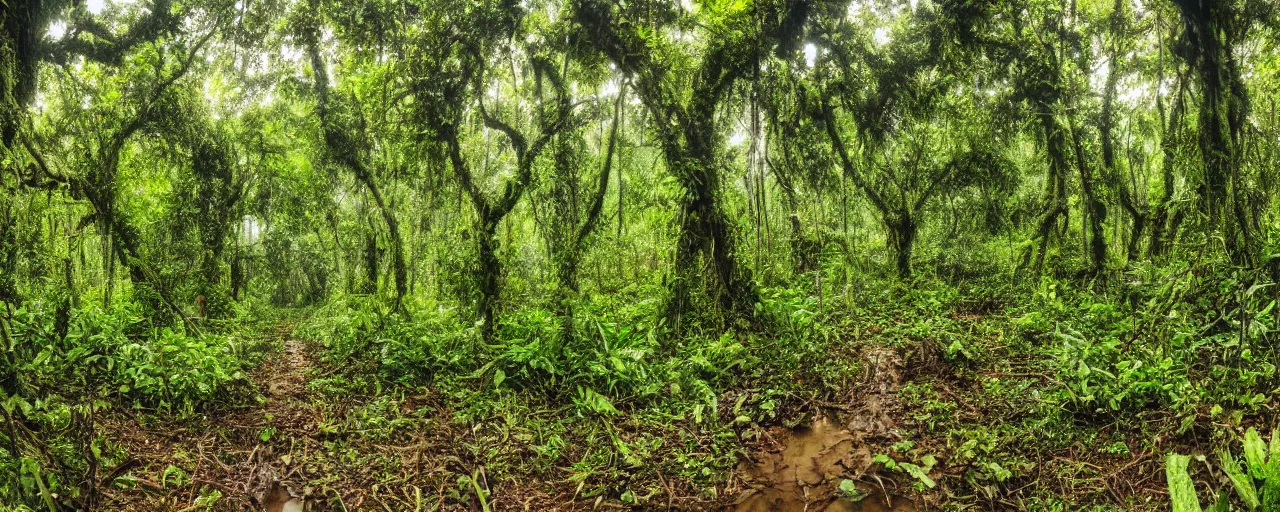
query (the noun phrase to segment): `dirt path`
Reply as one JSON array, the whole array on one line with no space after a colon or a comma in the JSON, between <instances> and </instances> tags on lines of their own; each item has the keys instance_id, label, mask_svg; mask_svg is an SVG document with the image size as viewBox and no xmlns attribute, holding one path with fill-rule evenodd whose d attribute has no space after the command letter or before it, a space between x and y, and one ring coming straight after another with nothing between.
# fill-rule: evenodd
<instances>
[{"instance_id":1,"label":"dirt path","mask_svg":"<svg viewBox=\"0 0 1280 512\"><path fill-rule=\"evenodd\" d=\"M108 508L122 510L206 510L206 503L214 510L265 510L269 512L302 512L305 504L305 490L290 453L282 453L274 441L288 438L292 445L314 437L322 411L312 401L306 385L316 365L306 344L292 337L292 323L282 323L265 336L283 348L266 355L266 360L252 372L251 381L261 393L256 404L239 409L210 412L206 418L186 421L164 420L153 422L137 416L113 418L103 423L106 437L119 440L130 457L125 463L134 468L107 491Z\"/></svg>"},{"instance_id":2,"label":"dirt path","mask_svg":"<svg viewBox=\"0 0 1280 512\"><path fill-rule=\"evenodd\" d=\"M493 509L590 509L574 492L574 482L534 478L517 482L485 476L486 458L499 449L525 456L516 442L480 439L480 425L459 424L453 417L450 398L431 391L379 393L368 396L349 395L328 386L351 379L328 368L309 344L292 336L292 326L284 323L271 331L263 346L275 346L250 376L257 395L236 409L222 410L189 420L174 420L162 415L121 416L103 424L103 437L120 443L131 467L106 493L108 509L130 511L244 511L293 512L332 510L479 510L475 490L482 486L502 503ZM766 432L755 456L744 462L732 478L732 503L719 503L737 511L871 511L912 512L917 509L889 475L872 458L898 440L893 419L902 414L896 397L903 362L894 350L872 347L860 355L868 364L856 399L801 429L774 428ZM676 505L676 509L704 510L716 505L703 501ZM460 475L476 475L480 482L460 485ZM840 486L846 479L856 486L856 493Z\"/></svg>"},{"instance_id":3,"label":"dirt path","mask_svg":"<svg viewBox=\"0 0 1280 512\"><path fill-rule=\"evenodd\" d=\"M301 400L305 399L305 380L312 370L312 361L305 349L303 342L288 336L283 342L284 348L274 366L278 371L270 374L265 382L259 382L260 386L268 392L269 399L294 399Z\"/></svg>"}]
</instances>

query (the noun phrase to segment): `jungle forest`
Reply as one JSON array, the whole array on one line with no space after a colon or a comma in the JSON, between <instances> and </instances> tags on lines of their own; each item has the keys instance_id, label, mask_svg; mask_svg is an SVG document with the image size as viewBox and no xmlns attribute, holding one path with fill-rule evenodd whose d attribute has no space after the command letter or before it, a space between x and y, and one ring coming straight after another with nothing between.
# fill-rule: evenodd
<instances>
[{"instance_id":1,"label":"jungle forest","mask_svg":"<svg viewBox=\"0 0 1280 512\"><path fill-rule=\"evenodd\" d=\"M1280 512L1280 3L1275 0L0 0L0 512L127 511L516 511L539 510Z\"/></svg>"}]
</instances>

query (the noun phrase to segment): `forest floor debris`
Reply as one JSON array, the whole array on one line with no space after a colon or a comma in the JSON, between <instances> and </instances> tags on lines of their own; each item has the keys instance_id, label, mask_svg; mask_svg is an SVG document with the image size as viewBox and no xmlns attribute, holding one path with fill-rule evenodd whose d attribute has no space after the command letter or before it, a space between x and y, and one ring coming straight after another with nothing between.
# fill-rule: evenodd
<instances>
[{"instance_id":1,"label":"forest floor debris","mask_svg":"<svg viewBox=\"0 0 1280 512\"><path fill-rule=\"evenodd\" d=\"M627 446L643 446L643 439L657 439L662 451L649 454L650 460L670 459L667 465L637 468L631 475L575 473L576 467L547 467L521 422L564 414L527 408L527 417L496 416L460 422L448 391L432 387L383 389L373 394L331 389L333 376L367 372L333 367L317 346L282 327L268 334L274 347L250 377L260 396L241 407L216 410L184 421L165 416L117 414L101 424L101 435L119 442L134 466L105 491L111 509L132 511L183 510L217 497L210 510L450 510L555 510L618 508L675 510L792 511L924 511L967 502L988 510L1024 510L1009 498L1027 488L1096 503L1138 503L1129 510L1151 509L1135 498L1160 494L1159 458L1141 454L1129 459L1070 443L1027 458L982 453L983 445L955 447L949 436L982 436L1028 413L1027 392L1044 381L1046 374L1032 363L1012 356L995 365L965 369L943 360L942 350L919 341L895 349L891 330L869 329L865 338L854 338L841 365L860 368L846 387L822 400L799 400L771 424L739 429L737 466L725 471L722 483L698 484L679 469L719 448L692 429L676 426L661 432L629 418L606 423L596 434L567 431L563 460L583 459L600 432ZM988 476L987 495L944 497L903 467L915 465L926 479L952 482L1005 464L1023 476L1003 484ZM583 491L586 482L607 482L628 477L633 502ZM982 330L982 322L1002 321L982 314L953 318L962 328ZM1095 436L1109 436L1106 426L1085 428ZM668 448L693 442L688 455ZM745 393L728 389L724 402ZM810 420L788 428L789 422L801 417Z\"/></svg>"}]
</instances>

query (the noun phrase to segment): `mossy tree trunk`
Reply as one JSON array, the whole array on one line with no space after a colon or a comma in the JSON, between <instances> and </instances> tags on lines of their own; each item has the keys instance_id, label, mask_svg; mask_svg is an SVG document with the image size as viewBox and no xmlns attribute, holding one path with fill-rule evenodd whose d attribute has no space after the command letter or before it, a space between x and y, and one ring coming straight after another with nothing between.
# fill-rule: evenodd
<instances>
[{"instance_id":1,"label":"mossy tree trunk","mask_svg":"<svg viewBox=\"0 0 1280 512\"><path fill-rule=\"evenodd\" d=\"M539 115L541 128L532 142L516 128L491 114L482 104L479 109L487 128L501 132L509 141L517 158L514 177L503 184L501 195L495 201L475 183L470 167L462 153L462 144L456 121L438 127L440 138L445 142L452 169L460 188L469 199L476 214L475 238L478 261L476 281L480 289L476 307L476 314L482 323L480 327L482 338L490 342L494 337L498 315L497 307L501 292L501 280L502 266L497 254L498 242L496 232L499 225L515 207L532 180L534 163L553 138L574 123L566 87L550 63L540 58L534 58L535 80L547 79L556 91L556 99Z\"/></svg>"},{"instance_id":2,"label":"mossy tree trunk","mask_svg":"<svg viewBox=\"0 0 1280 512\"><path fill-rule=\"evenodd\" d=\"M403 300L407 292L407 266L405 261L403 240L398 219L392 207L388 204L368 162L368 158L350 127L344 125L343 113L335 110L350 106L334 104L329 87L326 63L320 53L318 35L314 27L302 31L314 74L313 86L317 97L317 112L320 118L328 154L335 162L351 171L356 180L361 183L370 194L386 226L391 247L391 259L395 290L393 309L397 312L407 315Z\"/></svg>"},{"instance_id":3,"label":"mossy tree trunk","mask_svg":"<svg viewBox=\"0 0 1280 512\"><path fill-rule=\"evenodd\" d=\"M686 191L680 209L680 232L676 248L675 267L666 314L680 330L683 313L691 306L693 284L703 279L712 295L710 299L727 319L753 324L758 295L750 271L739 265L733 231L721 205L724 161L720 152L717 112L735 81L758 68L765 51L775 47L779 53L796 48L809 7L808 1L785 1L770 13L748 8L731 16L742 16L752 30L730 32L726 37L712 37L696 67L688 96L671 90L672 69L656 55L641 32L608 3L599 0L578 2L574 15L594 45L635 81L636 92L653 118L655 130L668 170ZM704 260L712 270L711 279L705 279L699 271Z\"/></svg>"},{"instance_id":4,"label":"mossy tree trunk","mask_svg":"<svg viewBox=\"0 0 1280 512\"><path fill-rule=\"evenodd\" d=\"M1226 252L1233 262L1248 265L1257 262L1259 248L1258 236L1247 212L1249 206L1244 196L1249 186L1241 176L1241 139L1248 107L1247 93L1234 53L1237 42L1242 40L1248 21L1236 11L1235 2L1212 2L1197 0L1174 0L1182 14L1186 42L1179 47L1183 58L1197 73L1201 98L1199 113L1199 141L1204 173L1201 185L1202 208L1214 228L1220 231L1224 238Z\"/></svg>"}]
</instances>

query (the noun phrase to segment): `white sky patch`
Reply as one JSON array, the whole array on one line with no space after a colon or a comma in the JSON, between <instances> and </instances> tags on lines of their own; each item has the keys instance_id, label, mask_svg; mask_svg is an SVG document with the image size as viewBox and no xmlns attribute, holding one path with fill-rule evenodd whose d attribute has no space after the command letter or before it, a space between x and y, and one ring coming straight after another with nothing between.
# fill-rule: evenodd
<instances>
[{"instance_id":1,"label":"white sky patch","mask_svg":"<svg viewBox=\"0 0 1280 512\"><path fill-rule=\"evenodd\" d=\"M213 83L211 78L206 78L202 86L202 94L205 99L207 104L214 105L218 102L218 98L214 92Z\"/></svg>"},{"instance_id":2,"label":"white sky patch","mask_svg":"<svg viewBox=\"0 0 1280 512\"><path fill-rule=\"evenodd\" d=\"M742 131L737 131L731 136L729 140L729 144L733 146L739 146L746 142L747 138L747 134Z\"/></svg>"},{"instance_id":3,"label":"white sky patch","mask_svg":"<svg viewBox=\"0 0 1280 512\"><path fill-rule=\"evenodd\" d=\"M1145 14L1146 8L1143 0L1132 0L1132 8L1136 16L1140 19Z\"/></svg>"},{"instance_id":4,"label":"white sky patch","mask_svg":"<svg viewBox=\"0 0 1280 512\"><path fill-rule=\"evenodd\" d=\"M68 28L65 22L58 21L50 25L47 33L50 38L56 41L62 39L66 34Z\"/></svg>"},{"instance_id":5,"label":"white sky patch","mask_svg":"<svg viewBox=\"0 0 1280 512\"><path fill-rule=\"evenodd\" d=\"M1130 106L1135 106L1143 102L1149 95L1149 90L1143 86L1131 86L1121 89L1119 96L1119 100L1123 103Z\"/></svg>"},{"instance_id":6,"label":"white sky patch","mask_svg":"<svg viewBox=\"0 0 1280 512\"><path fill-rule=\"evenodd\" d=\"M100 14L104 11L105 7L105 0L87 0L85 4L87 10L92 14L96 15Z\"/></svg>"},{"instance_id":7,"label":"white sky patch","mask_svg":"<svg viewBox=\"0 0 1280 512\"><path fill-rule=\"evenodd\" d=\"M857 18L863 11L864 9L864 0L853 0L849 5L847 11L847 15L850 20Z\"/></svg>"},{"instance_id":8,"label":"white sky patch","mask_svg":"<svg viewBox=\"0 0 1280 512\"><path fill-rule=\"evenodd\" d=\"M274 89L273 85L260 100L260 106L264 108L270 106L274 102L275 98Z\"/></svg>"},{"instance_id":9,"label":"white sky patch","mask_svg":"<svg viewBox=\"0 0 1280 512\"><path fill-rule=\"evenodd\" d=\"M1110 63L1109 59L1103 59L1093 70L1090 76L1090 86L1096 91L1102 91L1106 86L1106 82L1110 67Z\"/></svg>"},{"instance_id":10,"label":"white sky patch","mask_svg":"<svg viewBox=\"0 0 1280 512\"><path fill-rule=\"evenodd\" d=\"M257 242L262 232L262 228L256 216L250 215L243 216L242 223L243 241L248 244L253 244Z\"/></svg>"},{"instance_id":11,"label":"white sky patch","mask_svg":"<svg viewBox=\"0 0 1280 512\"><path fill-rule=\"evenodd\" d=\"M693 34L677 28L666 28L665 32L667 36L672 42L679 43L690 43L694 41L695 37Z\"/></svg>"},{"instance_id":12,"label":"white sky patch","mask_svg":"<svg viewBox=\"0 0 1280 512\"><path fill-rule=\"evenodd\" d=\"M607 97L615 96L619 91L619 85L616 79L608 81L604 84L600 94Z\"/></svg>"},{"instance_id":13,"label":"white sky patch","mask_svg":"<svg viewBox=\"0 0 1280 512\"><path fill-rule=\"evenodd\" d=\"M887 27L880 27L875 30L873 37L873 41L879 46L883 46L889 43L892 39L890 31Z\"/></svg>"},{"instance_id":14,"label":"white sky patch","mask_svg":"<svg viewBox=\"0 0 1280 512\"><path fill-rule=\"evenodd\" d=\"M88 95L83 95L81 106L82 110L87 110L91 107L92 97Z\"/></svg>"},{"instance_id":15,"label":"white sky patch","mask_svg":"<svg viewBox=\"0 0 1280 512\"><path fill-rule=\"evenodd\" d=\"M803 52L807 68L811 68L815 66L817 54L817 47L812 43L807 43L804 47Z\"/></svg>"},{"instance_id":16,"label":"white sky patch","mask_svg":"<svg viewBox=\"0 0 1280 512\"><path fill-rule=\"evenodd\" d=\"M301 62L303 54L302 50L300 48L289 45L282 45L280 51L280 55L282 59L293 63L297 63Z\"/></svg>"}]
</instances>

